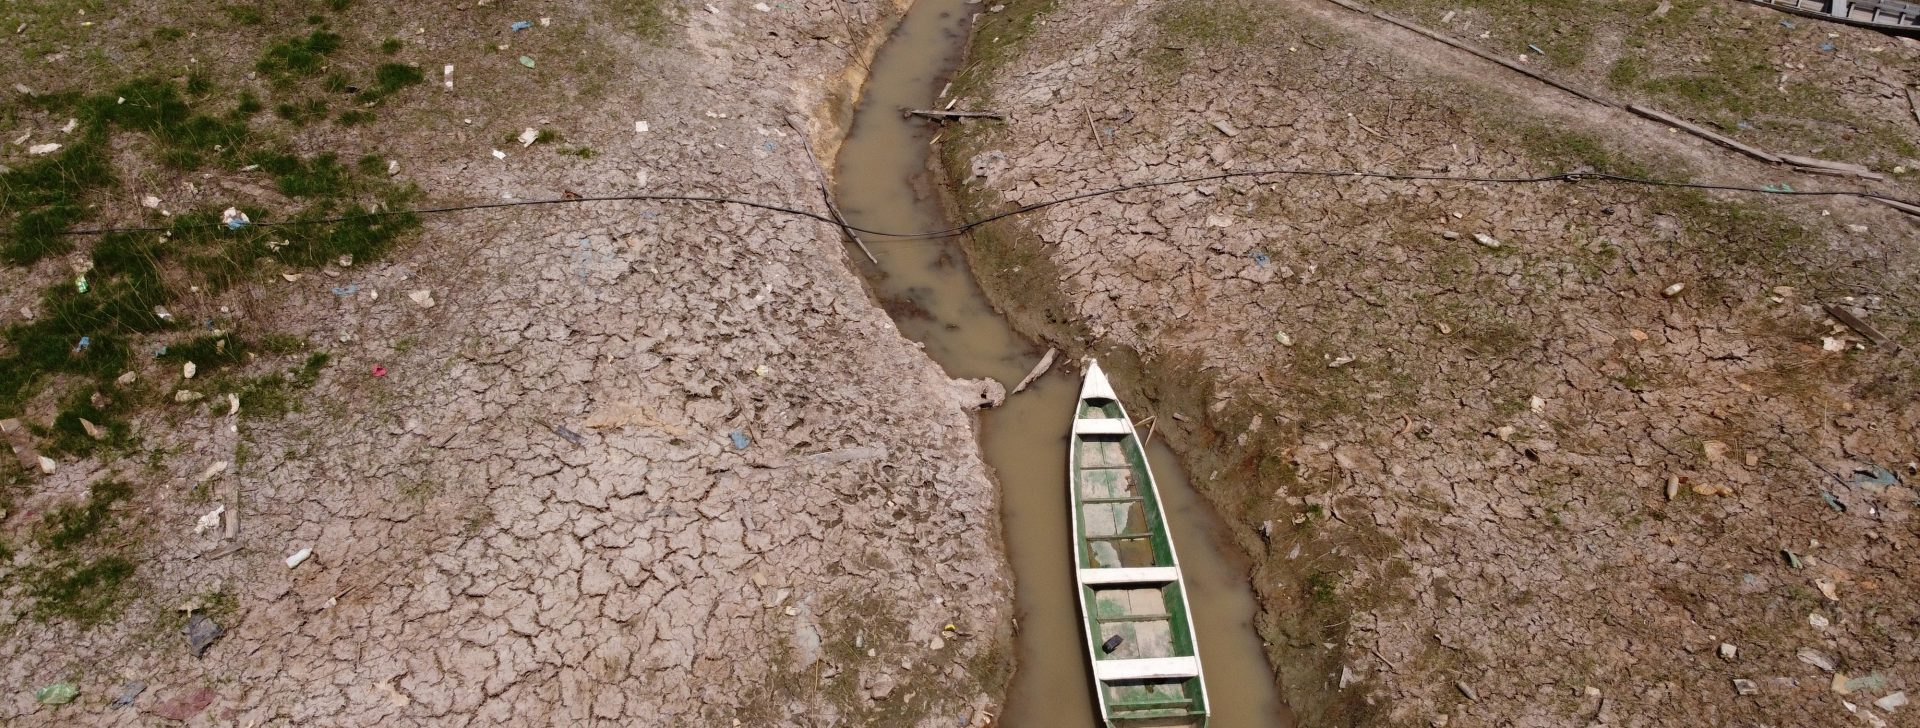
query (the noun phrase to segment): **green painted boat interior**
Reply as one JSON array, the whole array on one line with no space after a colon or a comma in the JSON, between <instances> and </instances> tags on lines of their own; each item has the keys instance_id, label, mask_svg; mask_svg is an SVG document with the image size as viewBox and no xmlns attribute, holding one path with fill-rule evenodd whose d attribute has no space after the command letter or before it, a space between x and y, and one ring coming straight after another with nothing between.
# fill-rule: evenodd
<instances>
[{"instance_id":1,"label":"green painted boat interior","mask_svg":"<svg viewBox=\"0 0 1920 728\"><path fill-rule=\"evenodd\" d=\"M1080 562L1087 568L1139 568L1176 566L1171 543L1138 437L1128 434L1076 434L1071 453L1080 523ZM1195 656L1185 594L1179 581L1163 583L1083 585L1089 619L1087 626L1096 661ZM1143 728L1204 727L1206 707L1199 677L1101 681L1110 725ZM1116 419L1124 416L1119 404L1108 399L1083 400L1078 416L1082 419ZM1122 638L1110 653L1102 647L1114 636Z\"/></svg>"}]
</instances>

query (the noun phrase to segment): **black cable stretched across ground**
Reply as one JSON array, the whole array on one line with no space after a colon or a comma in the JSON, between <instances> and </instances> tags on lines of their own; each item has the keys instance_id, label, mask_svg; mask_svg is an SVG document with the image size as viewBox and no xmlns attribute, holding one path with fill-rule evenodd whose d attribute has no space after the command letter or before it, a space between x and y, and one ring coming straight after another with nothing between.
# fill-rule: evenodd
<instances>
[{"instance_id":1,"label":"black cable stretched across ground","mask_svg":"<svg viewBox=\"0 0 1920 728\"><path fill-rule=\"evenodd\" d=\"M861 233L899 240L926 240L961 234L979 226L1061 204L1141 189L1242 178L1284 176L1468 183L1473 184L1533 184L1555 182L1596 182L1745 193L1808 197L1853 197L1876 200L1910 208L1920 208L1920 202L1854 190L1791 190L1708 183L1663 181L1600 172L1576 172L1534 177L1486 177L1281 168L1222 173L1203 176L1143 182L1082 192L1025 205L943 230L912 232L878 231L846 223L843 227ZM741 206L803 217L840 227L844 224L825 215L771 203L721 196L648 194L633 194L477 203L438 207L380 211L333 217L291 221L250 223L257 228L331 223L405 215L441 214L470 211L543 205L622 201L706 203ZM140 232L166 232L170 227L89 228L67 231L65 235L95 235ZM208 223L203 227L216 227L224 223Z\"/></svg>"}]
</instances>

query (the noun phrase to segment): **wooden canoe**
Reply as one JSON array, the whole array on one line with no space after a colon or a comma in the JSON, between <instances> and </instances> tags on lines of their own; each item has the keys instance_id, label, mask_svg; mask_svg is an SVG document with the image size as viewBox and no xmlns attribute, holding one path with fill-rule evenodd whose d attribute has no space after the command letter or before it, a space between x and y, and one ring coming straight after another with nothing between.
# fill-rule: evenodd
<instances>
[{"instance_id":1,"label":"wooden canoe","mask_svg":"<svg viewBox=\"0 0 1920 728\"><path fill-rule=\"evenodd\" d=\"M1186 591L1157 490L1142 444L1127 414L1097 363L1090 361L1076 405L1069 450L1069 487L1074 529L1075 574L1098 705L1107 728L1205 728L1208 705Z\"/></svg>"},{"instance_id":2,"label":"wooden canoe","mask_svg":"<svg viewBox=\"0 0 1920 728\"><path fill-rule=\"evenodd\" d=\"M1753 3L1771 7L1799 15L1905 35L1920 34L1920 5L1898 0L1746 0Z\"/></svg>"}]
</instances>

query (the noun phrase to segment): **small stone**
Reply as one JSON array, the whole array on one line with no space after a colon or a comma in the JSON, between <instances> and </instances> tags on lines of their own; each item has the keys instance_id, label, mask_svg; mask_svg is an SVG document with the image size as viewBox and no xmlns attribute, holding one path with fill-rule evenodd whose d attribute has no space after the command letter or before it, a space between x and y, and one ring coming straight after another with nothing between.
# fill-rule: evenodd
<instances>
[{"instance_id":1,"label":"small stone","mask_svg":"<svg viewBox=\"0 0 1920 728\"><path fill-rule=\"evenodd\" d=\"M116 378L116 383L122 386L131 385L137 378L137 373L133 371L126 371Z\"/></svg>"},{"instance_id":2,"label":"small stone","mask_svg":"<svg viewBox=\"0 0 1920 728\"><path fill-rule=\"evenodd\" d=\"M1461 235L1459 232L1451 230L1443 230L1440 234L1443 239L1450 241L1460 240Z\"/></svg>"},{"instance_id":3,"label":"small stone","mask_svg":"<svg viewBox=\"0 0 1920 728\"><path fill-rule=\"evenodd\" d=\"M1644 342L1650 338L1647 332L1637 329L1630 330L1630 335L1635 341Z\"/></svg>"},{"instance_id":4,"label":"small stone","mask_svg":"<svg viewBox=\"0 0 1920 728\"><path fill-rule=\"evenodd\" d=\"M1293 340L1289 334L1283 331L1275 333L1276 341L1283 346L1290 347L1294 344Z\"/></svg>"},{"instance_id":5,"label":"small stone","mask_svg":"<svg viewBox=\"0 0 1920 728\"><path fill-rule=\"evenodd\" d=\"M523 148L529 147L538 140L539 132L536 128L525 128L518 137L518 141L522 144Z\"/></svg>"},{"instance_id":6,"label":"small stone","mask_svg":"<svg viewBox=\"0 0 1920 728\"><path fill-rule=\"evenodd\" d=\"M174 398L177 403L190 403L200 399L204 396L197 392L185 389L176 391Z\"/></svg>"},{"instance_id":7,"label":"small stone","mask_svg":"<svg viewBox=\"0 0 1920 728\"><path fill-rule=\"evenodd\" d=\"M1812 648L1804 647L1799 649L1796 656L1802 662L1828 672L1835 672L1836 664L1831 657Z\"/></svg>"},{"instance_id":8,"label":"small stone","mask_svg":"<svg viewBox=\"0 0 1920 728\"><path fill-rule=\"evenodd\" d=\"M1675 475L1668 478L1665 489L1665 494L1666 500L1670 501L1675 500L1680 493L1681 480L1680 476Z\"/></svg>"},{"instance_id":9,"label":"small stone","mask_svg":"<svg viewBox=\"0 0 1920 728\"><path fill-rule=\"evenodd\" d=\"M1455 686L1458 691L1468 700L1474 702L1478 702L1478 697L1477 693L1472 686L1463 681L1456 681Z\"/></svg>"},{"instance_id":10,"label":"small stone","mask_svg":"<svg viewBox=\"0 0 1920 728\"><path fill-rule=\"evenodd\" d=\"M1675 283L1668 286L1662 291L1662 295L1669 298L1674 297L1686 289L1686 283Z\"/></svg>"},{"instance_id":11,"label":"small stone","mask_svg":"<svg viewBox=\"0 0 1920 728\"><path fill-rule=\"evenodd\" d=\"M1496 249L1501 247L1501 242L1495 238L1485 233L1476 233L1472 236L1476 242L1484 247L1491 249Z\"/></svg>"},{"instance_id":12,"label":"small stone","mask_svg":"<svg viewBox=\"0 0 1920 728\"><path fill-rule=\"evenodd\" d=\"M432 308L435 304L431 290L422 289L413 291L408 294L409 299L418 305L423 308Z\"/></svg>"},{"instance_id":13,"label":"small stone","mask_svg":"<svg viewBox=\"0 0 1920 728\"><path fill-rule=\"evenodd\" d=\"M1905 706L1910 702L1904 690L1887 695L1873 702L1874 705L1884 711L1892 712L1901 707Z\"/></svg>"},{"instance_id":14,"label":"small stone","mask_svg":"<svg viewBox=\"0 0 1920 728\"><path fill-rule=\"evenodd\" d=\"M1807 619L1809 624L1817 629L1826 629L1831 625L1830 620L1825 616L1818 613L1810 613Z\"/></svg>"},{"instance_id":15,"label":"small stone","mask_svg":"<svg viewBox=\"0 0 1920 728\"><path fill-rule=\"evenodd\" d=\"M944 649L945 645L945 641L942 636L936 635L929 641L928 650L937 651Z\"/></svg>"},{"instance_id":16,"label":"small stone","mask_svg":"<svg viewBox=\"0 0 1920 728\"><path fill-rule=\"evenodd\" d=\"M1583 690L1584 695L1588 697L1600 697L1602 693L1598 687L1589 685L1584 687Z\"/></svg>"},{"instance_id":17,"label":"small stone","mask_svg":"<svg viewBox=\"0 0 1920 728\"><path fill-rule=\"evenodd\" d=\"M188 379L193 379L197 372L197 366L194 362L188 361L183 364L182 371L183 378Z\"/></svg>"},{"instance_id":18,"label":"small stone","mask_svg":"<svg viewBox=\"0 0 1920 728\"><path fill-rule=\"evenodd\" d=\"M1351 363L1356 359L1349 355L1341 355L1329 361L1328 366L1331 369L1336 369Z\"/></svg>"},{"instance_id":19,"label":"small stone","mask_svg":"<svg viewBox=\"0 0 1920 728\"><path fill-rule=\"evenodd\" d=\"M1847 344L1845 340L1837 337L1822 337L1822 347L1823 351L1831 353L1838 353L1846 350Z\"/></svg>"},{"instance_id":20,"label":"small stone","mask_svg":"<svg viewBox=\"0 0 1920 728\"><path fill-rule=\"evenodd\" d=\"M1750 679L1733 679L1732 683L1738 695L1745 696L1756 695L1759 691L1759 685Z\"/></svg>"},{"instance_id":21,"label":"small stone","mask_svg":"<svg viewBox=\"0 0 1920 728\"><path fill-rule=\"evenodd\" d=\"M1721 658L1730 661L1736 658L1738 651L1738 647L1730 643L1721 643L1718 648L1718 653Z\"/></svg>"},{"instance_id":22,"label":"small stone","mask_svg":"<svg viewBox=\"0 0 1920 728\"><path fill-rule=\"evenodd\" d=\"M1449 724L1451 717L1447 714L1440 714L1435 716L1429 721L1429 725L1433 728L1443 728Z\"/></svg>"},{"instance_id":23,"label":"small stone","mask_svg":"<svg viewBox=\"0 0 1920 728\"><path fill-rule=\"evenodd\" d=\"M1839 601L1836 583L1830 579L1821 578L1814 580L1815 585L1826 599L1836 602Z\"/></svg>"},{"instance_id":24,"label":"small stone","mask_svg":"<svg viewBox=\"0 0 1920 728\"><path fill-rule=\"evenodd\" d=\"M38 457L38 465L43 474L52 475L56 473L57 467L56 462L47 456L42 455Z\"/></svg>"}]
</instances>

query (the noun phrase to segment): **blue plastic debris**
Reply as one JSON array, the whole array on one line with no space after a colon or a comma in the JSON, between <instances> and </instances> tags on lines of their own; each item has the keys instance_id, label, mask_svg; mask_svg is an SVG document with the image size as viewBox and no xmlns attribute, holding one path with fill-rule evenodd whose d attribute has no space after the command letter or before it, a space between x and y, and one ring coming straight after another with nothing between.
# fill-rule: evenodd
<instances>
[{"instance_id":1,"label":"blue plastic debris","mask_svg":"<svg viewBox=\"0 0 1920 728\"><path fill-rule=\"evenodd\" d=\"M1846 512L1846 506L1840 502L1832 492L1828 491L1822 491L1822 499L1832 508L1838 512Z\"/></svg>"},{"instance_id":2,"label":"blue plastic debris","mask_svg":"<svg viewBox=\"0 0 1920 728\"><path fill-rule=\"evenodd\" d=\"M1264 267L1270 263L1270 259L1268 255L1261 251L1253 251L1252 256L1257 265L1261 267Z\"/></svg>"},{"instance_id":3,"label":"blue plastic debris","mask_svg":"<svg viewBox=\"0 0 1920 728\"><path fill-rule=\"evenodd\" d=\"M1781 20L1780 23L1784 28L1790 29L1794 29L1796 26L1792 21L1788 20Z\"/></svg>"},{"instance_id":4,"label":"blue plastic debris","mask_svg":"<svg viewBox=\"0 0 1920 728\"><path fill-rule=\"evenodd\" d=\"M1871 464L1864 467L1856 469L1851 480L1851 485L1855 487L1868 486L1876 486L1883 487L1897 485L1899 481L1898 476L1892 472L1880 466Z\"/></svg>"},{"instance_id":5,"label":"blue plastic debris","mask_svg":"<svg viewBox=\"0 0 1920 728\"><path fill-rule=\"evenodd\" d=\"M729 438L736 449L745 450L751 442L748 436L738 429L729 433Z\"/></svg>"},{"instance_id":6,"label":"blue plastic debris","mask_svg":"<svg viewBox=\"0 0 1920 728\"><path fill-rule=\"evenodd\" d=\"M533 26L531 22L522 20L511 23L511 30L516 31L522 31L530 29Z\"/></svg>"},{"instance_id":7,"label":"blue plastic debris","mask_svg":"<svg viewBox=\"0 0 1920 728\"><path fill-rule=\"evenodd\" d=\"M345 286L337 286L330 289L333 294L337 296L348 296L357 292L358 288L357 284L350 284Z\"/></svg>"},{"instance_id":8,"label":"blue plastic debris","mask_svg":"<svg viewBox=\"0 0 1920 728\"><path fill-rule=\"evenodd\" d=\"M164 357L168 350L168 346L160 346L155 350L154 357L157 359Z\"/></svg>"},{"instance_id":9,"label":"blue plastic debris","mask_svg":"<svg viewBox=\"0 0 1920 728\"><path fill-rule=\"evenodd\" d=\"M1530 43L1527 47L1535 53L1542 56L1546 55L1544 51L1539 46Z\"/></svg>"},{"instance_id":10,"label":"blue plastic debris","mask_svg":"<svg viewBox=\"0 0 1920 728\"><path fill-rule=\"evenodd\" d=\"M1737 129L1744 130L1750 130L1754 127L1748 122L1743 120L1736 123Z\"/></svg>"},{"instance_id":11,"label":"blue plastic debris","mask_svg":"<svg viewBox=\"0 0 1920 728\"><path fill-rule=\"evenodd\" d=\"M777 150L777 143L773 140L769 139L767 140L763 140L759 146L761 150L771 153Z\"/></svg>"},{"instance_id":12,"label":"blue plastic debris","mask_svg":"<svg viewBox=\"0 0 1920 728\"><path fill-rule=\"evenodd\" d=\"M82 336L78 341L76 345L73 349L74 354L86 351L90 347L91 341L90 337L86 336Z\"/></svg>"},{"instance_id":13,"label":"blue plastic debris","mask_svg":"<svg viewBox=\"0 0 1920 728\"><path fill-rule=\"evenodd\" d=\"M1828 42L1829 43L1824 43L1820 46L1819 50L1823 52L1834 52L1836 48L1835 44Z\"/></svg>"},{"instance_id":14,"label":"blue plastic debris","mask_svg":"<svg viewBox=\"0 0 1920 728\"><path fill-rule=\"evenodd\" d=\"M1788 184L1783 183L1775 185L1775 184L1764 185L1762 189L1771 192L1792 192L1795 190Z\"/></svg>"}]
</instances>

